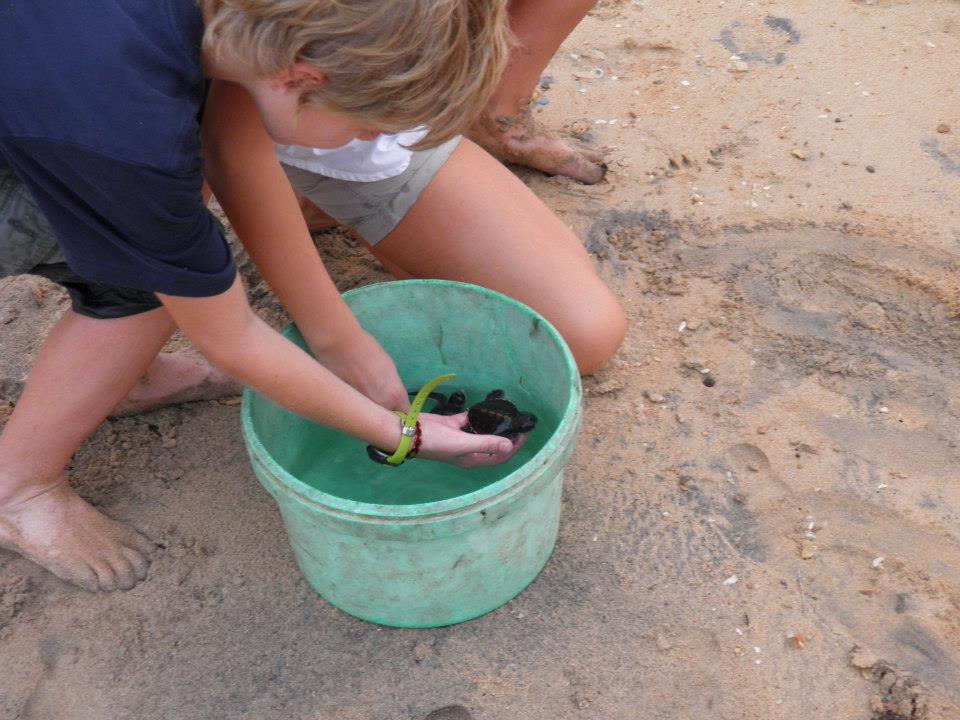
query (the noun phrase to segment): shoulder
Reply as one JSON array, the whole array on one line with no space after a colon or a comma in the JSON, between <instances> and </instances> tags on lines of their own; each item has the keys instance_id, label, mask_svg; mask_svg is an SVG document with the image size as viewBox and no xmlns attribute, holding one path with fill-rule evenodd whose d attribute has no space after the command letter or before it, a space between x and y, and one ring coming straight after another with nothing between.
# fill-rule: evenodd
<instances>
[{"instance_id":1,"label":"shoulder","mask_svg":"<svg viewBox=\"0 0 960 720\"><path fill-rule=\"evenodd\" d=\"M79 145L136 162L174 169L188 163L199 153L198 116L205 90L198 45L203 22L192 0L142 0L63 3L52 0L33 0L28 3L10 3L0 24L0 118L0 137L44 138Z\"/></svg>"}]
</instances>

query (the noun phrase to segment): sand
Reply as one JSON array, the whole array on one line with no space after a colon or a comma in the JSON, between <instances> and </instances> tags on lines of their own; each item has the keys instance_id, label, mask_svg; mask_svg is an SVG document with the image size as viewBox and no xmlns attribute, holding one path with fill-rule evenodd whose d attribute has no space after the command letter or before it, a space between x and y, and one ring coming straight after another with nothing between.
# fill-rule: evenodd
<instances>
[{"instance_id":1,"label":"sand","mask_svg":"<svg viewBox=\"0 0 960 720\"><path fill-rule=\"evenodd\" d=\"M98 719L419 720L596 719L710 719L953 720L960 718L960 449L960 106L956 70L960 56L960 5L954 0L808 0L800 2L638 0L600 3L553 60L539 116L550 126L572 130L608 154L609 181L592 188L519 170L520 176L577 231L631 315L629 338L611 366L585 380L585 428L568 471L558 547L539 580L510 604L475 622L427 632L384 629L345 616L319 599L299 577L275 508L252 474L243 448L236 401L199 403L109 422L78 452L71 470L79 492L112 515L140 526L166 545L143 585L128 593L95 596L76 590L10 553L0 552L0 719ZM65 305L60 292L39 280L0 280L0 400L13 401L44 332ZM385 278L379 267L336 231L316 238L342 288ZM283 321L275 302L247 267L253 299L271 321Z\"/></svg>"}]
</instances>

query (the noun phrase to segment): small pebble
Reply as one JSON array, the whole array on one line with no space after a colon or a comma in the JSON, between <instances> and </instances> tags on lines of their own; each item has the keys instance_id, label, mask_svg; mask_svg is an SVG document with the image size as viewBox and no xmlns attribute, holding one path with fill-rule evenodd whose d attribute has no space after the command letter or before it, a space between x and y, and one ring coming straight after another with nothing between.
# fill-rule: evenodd
<instances>
[{"instance_id":1,"label":"small pebble","mask_svg":"<svg viewBox=\"0 0 960 720\"><path fill-rule=\"evenodd\" d=\"M597 61L606 61L607 57L605 53L600 50L595 48L591 48L580 52L580 56L584 58L591 59Z\"/></svg>"},{"instance_id":2,"label":"small pebble","mask_svg":"<svg viewBox=\"0 0 960 720\"><path fill-rule=\"evenodd\" d=\"M880 658L871 652L856 645L850 655L850 664L859 669L870 669L880 662Z\"/></svg>"},{"instance_id":3,"label":"small pebble","mask_svg":"<svg viewBox=\"0 0 960 720\"><path fill-rule=\"evenodd\" d=\"M875 167L871 165L867 165L865 169L869 173L873 173L877 172Z\"/></svg>"},{"instance_id":4,"label":"small pebble","mask_svg":"<svg viewBox=\"0 0 960 720\"><path fill-rule=\"evenodd\" d=\"M415 662L419 664L434 654L433 646L427 642L419 642L415 644L413 651Z\"/></svg>"},{"instance_id":5,"label":"small pebble","mask_svg":"<svg viewBox=\"0 0 960 720\"><path fill-rule=\"evenodd\" d=\"M574 76L579 79L599 79L605 76L604 69L596 67L588 71L579 71L574 73Z\"/></svg>"},{"instance_id":6,"label":"small pebble","mask_svg":"<svg viewBox=\"0 0 960 720\"><path fill-rule=\"evenodd\" d=\"M951 126L946 123L940 123L936 129L937 133L946 134L951 132Z\"/></svg>"},{"instance_id":7,"label":"small pebble","mask_svg":"<svg viewBox=\"0 0 960 720\"><path fill-rule=\"evenodd\" d=\"M791 149L791 155L796 158L800 160L806 160L807 156L803 150L798 148Z\"/></svg>"},{"instance_id":8,"label":"small pebble","mask_svg":"<svg viewBox=\"0 0 960 720\"><path fill-rule=\"evenodd\" d=\"M733 585L737 583L739 579L737 575L732 575L723 581L723 585Z\"/></svg>"},{"instance_id":9,"label":"small pebble","mask_svg":"<svg viewBox=\"0 0 960 720\"><path fill-rule=\"evenodd\" d=\"M883 569L883 565L885 558L881 556L876 558L872 560L871 566L875 569Z\"/></svg>"}]
</instances>

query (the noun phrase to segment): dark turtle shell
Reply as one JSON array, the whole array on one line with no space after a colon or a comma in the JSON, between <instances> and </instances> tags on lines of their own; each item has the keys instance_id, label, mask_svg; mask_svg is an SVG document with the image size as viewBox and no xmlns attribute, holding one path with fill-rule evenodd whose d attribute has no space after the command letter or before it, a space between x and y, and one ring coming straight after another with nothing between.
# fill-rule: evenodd
<instances>
[{"instance_id":1,"label":"dark turtle shell","mask_svg":"<svg viewBox=\"0 0 960 720\"><path fill-rule=\"evenodd\" d=\"M519 412L516 406L510 401L500 398L484 400L470 407L468 411L468 420L470 428L475 434L499 434L511 430Z\"/></svg>"},{"instance_id":2,"label":"dark turtle shell","mask_svg":"<svg viewBox=\"0 0 960 720\"><path fill-rule=\"evenodd\" d=\"M520 434L532 431L536 425L537 419L535 415L519 411L513 403L505 399L504 390L497 389L491 391L485 399L468 408L468 422L462 429L466 432L477 434L493 434L513 438ZM434 406L424 411L438 415L453 415L463 412L466 401L465 393L461 390L457 390L448 397L438 392L430 393L429 397L434 401ZM415 395L417 391L410 391L410 395Z\"/></svg>"},{"instance_id":3,"label":"dark turtle shell","mask_svg":"<svg viewBox=\"0 0 960 720\"><path fill-rule=\"evenodd\" d=\"M535 426L537 418L530 413L520 412L513 403L498 395L491 394L486 400L480 402L470 407L468 411L468 424L464 430L478 434L492 434L512 438L519 434L530 432Z\"/></svg>"}]
</instances>

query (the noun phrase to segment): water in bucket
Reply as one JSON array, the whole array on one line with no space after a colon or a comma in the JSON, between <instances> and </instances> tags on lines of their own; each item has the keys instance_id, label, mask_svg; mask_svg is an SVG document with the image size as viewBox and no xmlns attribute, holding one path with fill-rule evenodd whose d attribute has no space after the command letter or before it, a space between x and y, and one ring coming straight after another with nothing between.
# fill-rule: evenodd
<instances>
[{"instance_id":1,"label":"water in bucket","mask_svg":"<svg viewBox=\"0 0 960 720\"><path fill-rule=\"evenodd\" d=\"M395 468L376 464L367 457L365 443L324 427L315 426L313 434L289 468L300 480L317 489L345 499L384 505L400 505L432 502L466 494L497 481L519 468L540 450L559 421L548 405L532 397L519 387L508 388L505 396L517 405L520 410L534 413L538 418L538 425L530 434L523 448L508 462L494 467L465 469L433 461L415 459ZM445 394L461 388L466 392L468 406L483 399L492 388L467 387L456 380L437 389Z\"/></svg>"}]
</instances>

